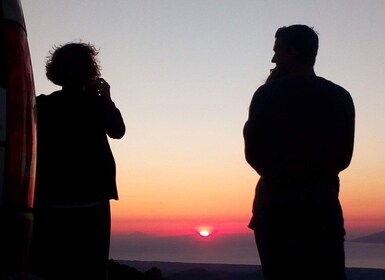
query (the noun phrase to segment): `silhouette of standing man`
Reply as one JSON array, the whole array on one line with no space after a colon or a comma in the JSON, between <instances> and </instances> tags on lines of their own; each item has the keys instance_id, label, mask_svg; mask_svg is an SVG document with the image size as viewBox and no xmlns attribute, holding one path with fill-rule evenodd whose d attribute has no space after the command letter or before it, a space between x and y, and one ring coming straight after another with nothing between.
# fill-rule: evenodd
<instances>
[{"instance_id":1,"label":"silhouette of standing man","mask_svg":"<svg viewBox=\"0 0 385 280\"><path fill-rule=\"evenodd\" d=\"M350 95L345 89L315 74L314 66L318 49L318 35L313 29L303 25L293 25L278 29L275 35L274 54L272 62L276 64L273 75L266 84L258 88L251 101L248 119L244 128L245 150L246 161L260 174L253 205L253 215L249 225L254 231L265 280L291 279L302 280L316 279L341 280L345 279L344 234L343 216L338 196L339 192L339 172L349 166L353 152L355 116L354 105Z\"/></svg>"},{"instance_id":2,"label":"silhouette of standing man","mask_svg":"<svg viewBox=\"0 0 385 280\"><path fill-rule=\"evenodd\" d=\"M100 68L95 56L99 53L92 44L70 43L54 49L50 54L46 66L46 78L63 88L49 95L41 95L37 97L37 138L38 144L36 185L34 206L35 210L35 220L32 247L32 271L45 279L81 279L106 280L109 253L111 220L110 215L110 199L118 199L115 177L116 169L114 160L107 137L121 139L125 133L125 126L120 112L111 99L109 84L100 77Z\"/></svg>"}]
</instances>

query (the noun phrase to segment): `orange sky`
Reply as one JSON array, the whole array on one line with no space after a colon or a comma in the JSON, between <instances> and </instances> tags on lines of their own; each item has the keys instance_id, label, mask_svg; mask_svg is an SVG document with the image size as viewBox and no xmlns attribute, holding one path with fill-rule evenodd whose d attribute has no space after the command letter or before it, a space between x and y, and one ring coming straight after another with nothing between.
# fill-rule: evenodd
<instances>
[{"instance_id":1,"label":"orange sky","mask_svg":"<svg viewBox=\"0 0 385 280\"><path fill-rule=\"evenodd\" d=\"M195 232L197 226L210 226L221 233L244 233L249 231L247 224L251 216L251 207L254 194L254 187L259 177L247 164L243 157L243 142L238 144L238 151L237 155L230 164L222 159L214 160L200 160L183 164L179 162L172 163L172 159L160 160L135 164L128 159L117 160L120 195L120 201L112 201L113 219L113 232L117 233L141 231L154 234L187 234ZM382 168L369 168L370 164L365 165L354 157L350 167L340 174L341 186L340 199L344 211L346 228L350 232L371 232L385 229L385 207L383 203L385 195L385 191L381 172ZM115 146L113 141L112 146L118 154L120 148Z\"/></svg>"}]
</instances>

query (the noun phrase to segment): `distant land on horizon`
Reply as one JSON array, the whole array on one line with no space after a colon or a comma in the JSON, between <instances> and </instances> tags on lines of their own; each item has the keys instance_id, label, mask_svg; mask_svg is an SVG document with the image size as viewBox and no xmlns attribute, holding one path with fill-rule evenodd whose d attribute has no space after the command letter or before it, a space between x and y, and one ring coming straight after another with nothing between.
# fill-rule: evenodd
<instances>
[{"instance_id":1,"label":"distant land on horizon","mask_svg":"<svg viewBox=\"0 0 385 280\"><path fill-rule=\"evenodd\" d=\"M193 237L200 237L197 235L192 234L176 235L160 235L142 232L138 231L139 232L132 232L125 234L115 234L115 236L121 236L133 238L146 239L151 238L155 238L159 239L172 237L176 238ZM356 237L347 241L354 242L358 242L381 243L385 243L385 230L381 231L377 231L369 234ZM221 240L236 236L253 236L253 233L231 233L227 234L222 234L217 236L213 235L212 239L216 238Z\"/></svg>"},{"instance_id":2,"label":"distant land on horizon","mask_svg":"<svg viewBox=\"0 0 385 280\"><path fill-rule=\"evenodd\" d=\"M133 232L126 234L115 234L114 237L117 240L130 240L151 241L151 245L152 244L157 241L162 243L167 240L173 240L175 245L176 244L187 242L191 245L197 242L200 243L209 243L218 245L230 242L234 242L241 246L242 243L243 247L251 241L254 242L254 238L253 234L246 233L242 233L236 234L237 233L227 234L215 235L207 237L202 237L197 234L173 235L159 235L147 233L139 232ZM385 244L385 230L383 231L379 231L365 235L360 236L350 239L346 239L346 242L366 243L370 243Z\"/></svg>"},{"instance_id":3,"label":"distant land on horizon","mask_svg":"<svg viewBox=\"0 0 385 280\"><path fill-rule=\"evenodd\" d=\"M143 240L154 239L154 238L159 240L162 239L174 238L174 239L178 240L187 238L191 241L197 238L203 238L196 235L191 234L172 236L166 236L146 233L138 232L134 232L129 234L121 235L122 234L115 235L120 237L124 236L126 238ZM376 232L366 235L355 237L356 238L345 240L348 242L371 243L385 243L385 230ZM211 238L213 243L220 243L225 242L229 240L235 239L239 241L244 238L248 239L253 234L241 233L239 234L224 234L219 236L209 237L207 239Z\"/></svg>"},{"instance_id":4,"label":"distant land on horizon","mask_svg":"<svg viewBox=\"0 0 385 280\"><path fill-rule=\"evenodd\" d=\"M370 243L376 243L380 244L381 243L385 243L385 231L379 231L381 232L376 232L371 234L356 238L351 240L350 242Z\"/></svg>"}]
</instances>

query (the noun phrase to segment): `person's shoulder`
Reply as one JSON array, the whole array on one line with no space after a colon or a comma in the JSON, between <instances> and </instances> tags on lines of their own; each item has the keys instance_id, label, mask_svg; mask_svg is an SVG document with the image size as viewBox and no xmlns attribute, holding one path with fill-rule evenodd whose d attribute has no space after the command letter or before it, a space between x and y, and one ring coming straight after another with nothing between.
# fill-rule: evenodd
<instances>
[{"instance_id":1,"label":"person's shoulder","mask_svg":"<svg viewBox=\"0 0 385 280\"><path fill-rule=\"evenodd\" d=\"M252 99L252 102L260 102L269 98L271 98L271 96L274 91L272 88L272 87L271 83L267 83L258 87L255 92Z\"/></svg>"},{"instance_id":2,"label":"person's shoulder","mask_svg":"<svg viewBox=\"0 0 385 280\"><path fill-rule=\"evenodd\" d=\"M278 88L282 87L282 83L286 82L284 78L278 78L274 80L266 83L262 85L257 88L256 93L263 94L265 94L276 91Z\"/></svg>"},{"instance_id":3,"label":"person's shoulder","mask_svg":"<svg viewBox=\"0 0 385 280\"><path fill-rule=\"evenodd\" d=\"M324 88L329 92L336 94L344 95L351 98L350 92L342 86L332 81L322 77L317 77L317 84L319 84L321 88Z\"/></svg>"},{"instance_id":4,"label":"person's shoulder","mask_svg":"<svg viewBox=\"0 0 385 280\"><path fill-rule=\"evenodd\" d=\"M62 91L56 91L49 94L41 94L37 96L36 97L36 103L39 105L37 106L41 106L41 105L53 102L58 99L62 96Z\"/></svg>"},{"instance_id":5,"label":"person's shoulder","mask_svg":"<svg viewBox=\"0 0 385 280\"><path fill-rule=\"evenodd\" d=\"M354 104L353 99L350 93L350 92L340 85L330 80L326 79L322 77L317 77L318 83L318 88L320 88L323 93L328 93L330 97L331 97L337 100L340 100L341 103L354 107Z\"/></svg>"},{"instance_id":6,"label":"person's shoulder","mask_svg":"<svg viewBox=\"0 0 385 280\"><path fill-rule=\"evenodd\" d=\"M45 100L46 99L50 99L55 98L62 95L63 93L63 91L61 90L57 90L59 91L55 91L51 93L47 94L42 93L42 94L36 96L36 99L41 99Z\"/></svg>"},{"instance_id":7,"label":"person's shoulder","mask_svg":"<svg viewBox=\"0 0 385 280\"><path fill-rule=\"evenodd\" d=\"M270 100L270 101L280 97L281 95L287 91L288 87L288 81L289 80L284 77L280 77L280 78L275 79L264 84L258 87L254 94L253 99L253 100L261 102L263 101L266 102Z\"/></svg>"},{"instance_id":8,"label":"person's shoulder","mask_svg":"<svg viewBox=\"0 0 385 280\"><path fill-rule=\"evenodd\" d=\"M348 93L348 92L345 88L338 84L334 82L323 77L316 77L317 83L318 84L324 87L330 88L331 90L344 92Z\"/></svg>"}]
</instances>

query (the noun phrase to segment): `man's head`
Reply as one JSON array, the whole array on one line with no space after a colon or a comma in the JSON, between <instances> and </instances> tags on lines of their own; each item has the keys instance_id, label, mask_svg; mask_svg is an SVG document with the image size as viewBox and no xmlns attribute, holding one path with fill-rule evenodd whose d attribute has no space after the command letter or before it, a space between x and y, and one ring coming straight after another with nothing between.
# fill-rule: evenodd
<instances>
[{"instance_id":1,"label":"man's head","mask_svg":"<svg viewBox=\"0 0 385 280\"><path fill-rule=\"evenodd\" d=\"M281 72L286 74L298 68L303 69L313 69L315 62L318 49L318 35L313 29L305 25L293 25L286 27L282 27L277 30L275 35L274 54L271 62L276 63L277 69Z\"/></svg>"}]
</instances>

